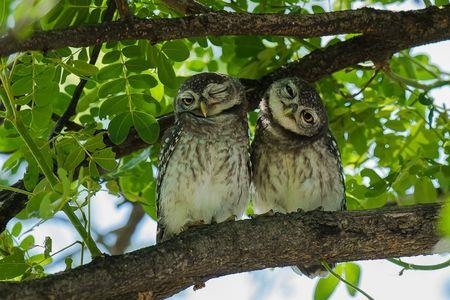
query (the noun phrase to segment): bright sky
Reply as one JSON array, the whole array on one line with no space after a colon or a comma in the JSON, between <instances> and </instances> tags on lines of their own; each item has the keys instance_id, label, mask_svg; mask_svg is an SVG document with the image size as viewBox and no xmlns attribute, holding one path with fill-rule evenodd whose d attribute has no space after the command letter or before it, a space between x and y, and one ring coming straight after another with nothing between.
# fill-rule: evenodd
<instances>
[{"instance_id":1,"label":"bright sky","mask_svg":"<svg viewBox=\"0 0 450 300\"><path fill-rule=\"evenodd\" d=\"M191 288L171 298L173 299L198 300L220 299L261 300L268 299L272 300L311 299L318 279L312 280L304 276L298 276L288 268L278 268L226 276L206 282L206 287L195 292ZM406 271L403 275L399 276L400 267L383 260L358 262L362 268L362 275L361 288L376 299L419 299L450 300L450 268L437 271ZM101 233L105 233L121 226L127 220L130 210L130 206L126 205L116 208L117 198L100 191L92 202L93 224ZM51 236L53 240L53 250L57 251L78 239L75 232L68 226L61 215L61 218L49 221L34 229L36 244L43 244L46 236ZM432 62L440 66L444 70L450 73L450 41L414 48L415 53L421 52L429 55ZM156 224L148 217L144 217L132 239L134 247L128 251L155 244ZM432 95L438 104L450 107L450 86L433 90ZM434 264L447 260L449 256L434 255L425 257L405 258L407 262L419 264ZM331 299L351 299L342 283ZM74 247L55 257L56 260L61 259L78 249ZM416 4L409 2L399 7L403 9L412 9L417 8ZM48 270L52 272L64 269L63 263ZM25 228L35 224L35 220L24 224ZM7 228L11 229L16 221L12 221ZM365 299L361 294L352 299ZM75 260L74 265L80 262Z\"/></svg>"}]
</instances>

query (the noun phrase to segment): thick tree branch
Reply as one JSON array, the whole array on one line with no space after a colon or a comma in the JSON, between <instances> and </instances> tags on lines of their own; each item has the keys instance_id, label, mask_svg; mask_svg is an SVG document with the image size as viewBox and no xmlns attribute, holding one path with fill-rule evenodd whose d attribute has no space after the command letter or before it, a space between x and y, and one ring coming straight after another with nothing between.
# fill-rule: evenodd
<instances>
[{"instance_id":1,"label":"thick tree branch","mask_svg":"<svg viewBox=\"0 0 450 300\"><path fill-rule=\"evenodd\" d=\"M18 51L35 50L50 50L67 46L76 47L83 47L112 41L136 39L147 39L154 43L162 41L189 37L229 35L269 35L307 37L312 37L350 33L362 33L382 36L383 38L393 40L400 39L409 40L411 45L442 40L450 38L450 5L442 8L432 7L421 10L398 12L365 8L354 10L308 15L297 15L234 13L226 13L218 12L172 19L135 19L124 22L113 22L96 25L85 25L72 28L35 32L29 39L19 40L11 34L0 39L0 55L7 55Z\"/></svg>"},{"instance_id":2,"label":"thick tree branch","mask_svg":"<svg viewBox=\"0 0 450 300\"><path fill-rule=\"evenodd\" d=\"M45 278L14 283L0 283L0 295L5 299L133 299L137 293L145 293L149 299L161 299L172 295L192 285L217 277L229 274L267 268L313 263L325 258L329 263L337 262L430 254L434 245L439 241L436 232L436 223L440 204L390 208L375 210L344 212L321 212L297 213L210 225L189 230L178 237L156 246L146 248L125 255L101 258L71 271L49 276Z\"/></svg>"}]
</instances>

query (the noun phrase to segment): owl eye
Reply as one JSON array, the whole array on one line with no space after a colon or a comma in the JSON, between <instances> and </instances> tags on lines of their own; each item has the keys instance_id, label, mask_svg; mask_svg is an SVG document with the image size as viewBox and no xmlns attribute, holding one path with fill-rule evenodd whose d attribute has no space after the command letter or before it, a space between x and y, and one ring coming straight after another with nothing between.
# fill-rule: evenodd
<instances>
[{"instance_id":1,"label":"owl eye","mask_svg":"<svg viewBox=\"0 0 450 300\"><path fill-rule=\"evenodd\" d=\"M301 115L304 121L309 124L313 124L314 122L314 117L311 113L304 111L303 111Z\"/></svg>"},{"instance_id":2,"label":"owl eye","mask_svg":"<svg viewBox=\"0 0 450 300\"><path fill-rule=\"evenodd\" d=\"M287 96L291 97L289 98L294 98L295 96L295 94L292 88L288 85L287 86L286 84L285 89Z\"/></svg>"},{"instance_id":3,"label":"owl eye","mask_svg":"<svg viewBox=\"0 0 450 300\"><path fill-rule=\"evenodd\" d=\"M180 100L187 106L190 105L194 102L194 98L190 97L185 97Z\"/></svg>"}]
</instances>

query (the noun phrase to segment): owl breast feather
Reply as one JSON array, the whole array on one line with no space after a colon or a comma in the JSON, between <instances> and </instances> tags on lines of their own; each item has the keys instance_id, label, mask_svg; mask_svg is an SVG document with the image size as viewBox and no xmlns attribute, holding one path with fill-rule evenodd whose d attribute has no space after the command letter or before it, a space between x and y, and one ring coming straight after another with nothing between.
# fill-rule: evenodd
<instances>
[{"instance_id":1,"label":"owl breast feather","mask_svg":"<svg viewBox=\"0 0 450 300\"><path fill-rule=\"evenodd\" d=\"M181 135L174 151L167 165L161 188L160 219L165 228L165 235L171 235L178 234L186 224L201 221L207 224L214 222L222 222L234 216L240 217L245 210L248 200L248 194L250 178L248 167L248 142L245 128L228 128L218 134L218 131L205 129L199 132L185 130Z\"/></svg>"}]
</instances>

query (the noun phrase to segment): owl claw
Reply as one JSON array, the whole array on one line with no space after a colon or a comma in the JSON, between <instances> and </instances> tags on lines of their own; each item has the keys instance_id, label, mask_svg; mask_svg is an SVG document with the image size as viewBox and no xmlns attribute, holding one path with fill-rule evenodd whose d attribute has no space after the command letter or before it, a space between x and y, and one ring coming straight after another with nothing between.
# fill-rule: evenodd
<instances>
[{"instance_id":1,"label":"owl claw","mask_svg":"<svg viewBox=\"0 0 450 300\"><path fill-rule=\"evenodd\" d=\"M248 216L253 219L257 217L274 216L277 214L273 209L270 209L270 210L264 213L260 214L252 214Z\"/></svg>"},{"instance_id":2,"label":"owl claw","mask_svg":"<svg viewBox=\"0 0 450 300\"><path fill-rule=\"evenodd\" d=\"M186 223L183 227L183 230L182 231L189 229L189 228L198 226L205 225L205 224L204 220L199 220L195 221L190 221Z\"/></svg>"},{"instance_id":3,"label":"owl claw","mask_svg":"<svg viewBox=\"0 0 450 300\"><path fill-rule=\"evenodd\" d=\"M236 221L237 217L237 216L233 214L234 215L232 215L225 220L224 222Z\"/></svg>"}]
</instances>

